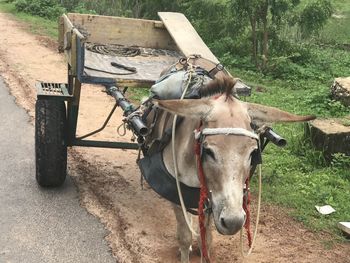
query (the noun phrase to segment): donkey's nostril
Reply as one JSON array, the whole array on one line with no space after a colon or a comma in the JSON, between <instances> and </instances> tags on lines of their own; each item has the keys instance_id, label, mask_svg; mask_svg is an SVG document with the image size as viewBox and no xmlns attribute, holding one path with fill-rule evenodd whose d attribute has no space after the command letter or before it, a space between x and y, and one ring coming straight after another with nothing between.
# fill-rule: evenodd
<instances>
[{"instance_id":1,"label":"donkey's nostril","mask_svg":"<svg viewBox=\"0 0 350 263\"><path fill-rule=\"evenodd\" d=\"M228 235L232 235L238 232L244 224L246 218L245 214L242 213L241 215L236 215L232 216L228 215L221 215L219 220L221 229L220 233Z\"/></svg>"},{"instance_id":2,"label":"donkey's nostril","mask_svg":"<svg viewBox=\"0 0 350 263\"><path fill-rule=\"evenodd\" d=\"M223 217L222 219L221 217L220 222L221 220L221 225L225 228L227 228L227 226Z\"/></svg>"}]
</instances>

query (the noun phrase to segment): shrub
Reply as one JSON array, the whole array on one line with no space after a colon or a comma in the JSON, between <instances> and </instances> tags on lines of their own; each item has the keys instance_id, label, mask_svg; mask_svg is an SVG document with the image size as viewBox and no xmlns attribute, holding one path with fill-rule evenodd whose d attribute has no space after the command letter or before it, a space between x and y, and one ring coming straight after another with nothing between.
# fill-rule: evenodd
<instances>
[{"instance_id":1,"label":"shrub","mask_svg":"<svg viewBox=\"0 0 350 263\"><path fill-rule=\"evenodd\" d=\"M96 14L98 13L94 10L88 9L84 3L82 2L80 3L79 3L73 8L73 12L75 13L88 14Z\"/></svg>"},{"instance_id":2,"label":"shrub","mask_svg":"<svg viewBox=\"0 0 350 263\"><path fill-rule=\"evenodd\" d=\"M323 27L331 16L333 12L333 6L329 0L319 0L308 3L307 5L301 13L300 18L299 24L303 35L306 38L314 33L318 33Z\"/></svg>"},{"instance_id":3,"label":"shrub","mask_svg":"<svg viewBox=\"0 0 350 263\"><path fill-rule=\"evenodd\" d=\"M55 19L61 15L62 14L66 12L66 9L61 6L54 0L17 0L14 2L17 11L23 12L51 19Z\"/></svg>"}]
</instances>

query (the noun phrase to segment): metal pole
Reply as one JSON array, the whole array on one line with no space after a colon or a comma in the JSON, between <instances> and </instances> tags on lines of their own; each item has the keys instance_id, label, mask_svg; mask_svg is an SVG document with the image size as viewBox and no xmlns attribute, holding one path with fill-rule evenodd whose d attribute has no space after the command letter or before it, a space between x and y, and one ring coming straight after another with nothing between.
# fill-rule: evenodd
<instances>
[{"instance_id":1,"label":"metal pole","mask_svg":"<svg viewBox=\"0 0 350 263\"><path fill-rule=\"evenodd\" d=\"M146 125L144 123L141 116L137 114L133 115L130 115L135 111L135 107L126 99L124 95L117 87L113 86L106 86L107 92L110 95L115 98L117 104L121 107L124 112L124 116L128 117L127 118L127 122L134 133L140 136L146 136L148 133L148 129Z\"/></svg>"}]
</instances>

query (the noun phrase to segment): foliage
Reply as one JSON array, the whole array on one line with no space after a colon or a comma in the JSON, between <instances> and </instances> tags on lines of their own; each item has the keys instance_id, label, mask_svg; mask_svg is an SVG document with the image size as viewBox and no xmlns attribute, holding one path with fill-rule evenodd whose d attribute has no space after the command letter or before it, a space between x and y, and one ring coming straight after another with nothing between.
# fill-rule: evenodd
<instances>
[{"instance_id":1,"label":"foliage","mask_svg":"<svg viewBox=\"0 0 350 263\"><path fill-rule=\"evenodd\" d=\"M85 3L81 2L76 5L71 7L73 12L75 13L88 14L86 13L91 14L97 14L95 10L89 9L87 7Z\"/></svg>"},{"instance_id":2,"label":"foliage","mask_svg":"<svg viewBox=\"0 0 350 263\"><path fill-rule=\"evenodd\" d=\"M318 35L318 39L319 43L328 44L332 45L337 44L343 48L349 50L349 44L350 27L348 26L350 23L350 2L347 0L336 0L338 1L333 1L334 13L327 23Z\"/></svg>"},{"instance_id":3,"label":"foliage","mask_svg":"<svg viewBox=\"0 0 350 263\"><path fill-rule=\"evenodd\" d=\"M271 37L278 39L277 30L279 26L285 20L281 17L287 17L288 12L295 6L299 4L299 1L295 1L279 0L275 1L257 0L236 0L231 2L231 9L236 10L239 15L247 18L251 34L250 41L251 39L251 49L252 59L258 69L265 70L269 56L269 44Z\"/></svg>"},{"instance_id":4,"label":"foliage","mask_svg":"<svg viewBox=\"0 0 350 263\"><path fill-rule=\"evenodd\" d=\"M51 19L55 19L61 15L63 12L64 14L66 10L54 0L17 0L14 2L17 10L21 12L25 12L34 15Z\"/></svg>"},{"instance_id":5,"label":"foliage","mask_svg":"<svg viewBox=\"0 0 350 263\"><path fill-rule=\"evenodd\" d=\"M171 1L165 0L144 0L142 1L135 1L138 3L131 3L130 6L134 6L134 11L136 6L140 6L138 8L139 11L138 16L133 15L135 16L133 17L141 17L153 19L158 19L157 12L161 11L166 12L172 12L181 11L180 4L181 6L181 2L187 2L183 0L175 0Z\"/></svg>"},{"instance_id":6,"label":"foliage","mask_svg":"<svg viewBox=\"0 0 350 263\"><path fill-rule=\"evenodd\" d=\"M0 0L0 11L14 14L19 20L24 22L32 33L40 35L45 35L50 37L53 39L57 39L58 37L58 26L57 21L53 21L46 18L39 17L37 16L33 16L29 14L17 11L13 3L8 3L9 1L5 2Z\"/></svg>"},{"instance_id":7,"label":"foliage","mask_svg":"<svg viewBox=\"0 0 350 263\"><path fill-rule=\"evenodd\" d=\"M308 3L300 15L300 19L299 23L303 37L306 37L314 33L318 33L323 27L331 16L334 10L332 5L329 0L316 0L316 1Z\"/></svg>"}]
</instances>

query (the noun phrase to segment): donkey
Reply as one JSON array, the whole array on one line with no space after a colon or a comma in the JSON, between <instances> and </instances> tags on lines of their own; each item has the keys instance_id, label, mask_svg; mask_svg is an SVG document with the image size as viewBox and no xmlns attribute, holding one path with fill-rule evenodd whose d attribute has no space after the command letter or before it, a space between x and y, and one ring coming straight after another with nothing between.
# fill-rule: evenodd
<instances>
[{"instance_id":1,"label":"donkey","mask_svg":"<svg viewBox=\"0 0 350 263\"><path fill-rule=\"evenodd\" d=\"M250 173L252 155L258 148L257 138L252 128L252 123L260 125L265 123L286 122L300 122L312 120L315 116L298 116L275 108L252 103L241 102L234 95L235 78L230 77L223 77L211 81L201 89L201 99L169 100L154 100L153 103L160 109L183 117L183 120L176 130L176 141L175 150L177 157L179 180L184 184L191 187L200 187L197 171L194 149L195 136L194 132L199 126L201 131L207 130L216 131L221 128L238 128L242 132L230 134L224 132L203 136L202 142L202 164L205 174L207 186L210 192L210 202L212 206L212 218L218 232L224 235L234 235L241 229L245 222L245 213L242 207L244 184ZM177 234L180 250L182 263L189 262L189 255L192 239L192 234L186 223L180 207L174 204L174 210L177 221ZM174 167L171 143L163 149L162 155L165 165L170 174L174 176ZM207 242L209 248L211 241L211 235L208 227Z\"/></svg>"}]
</instances>

